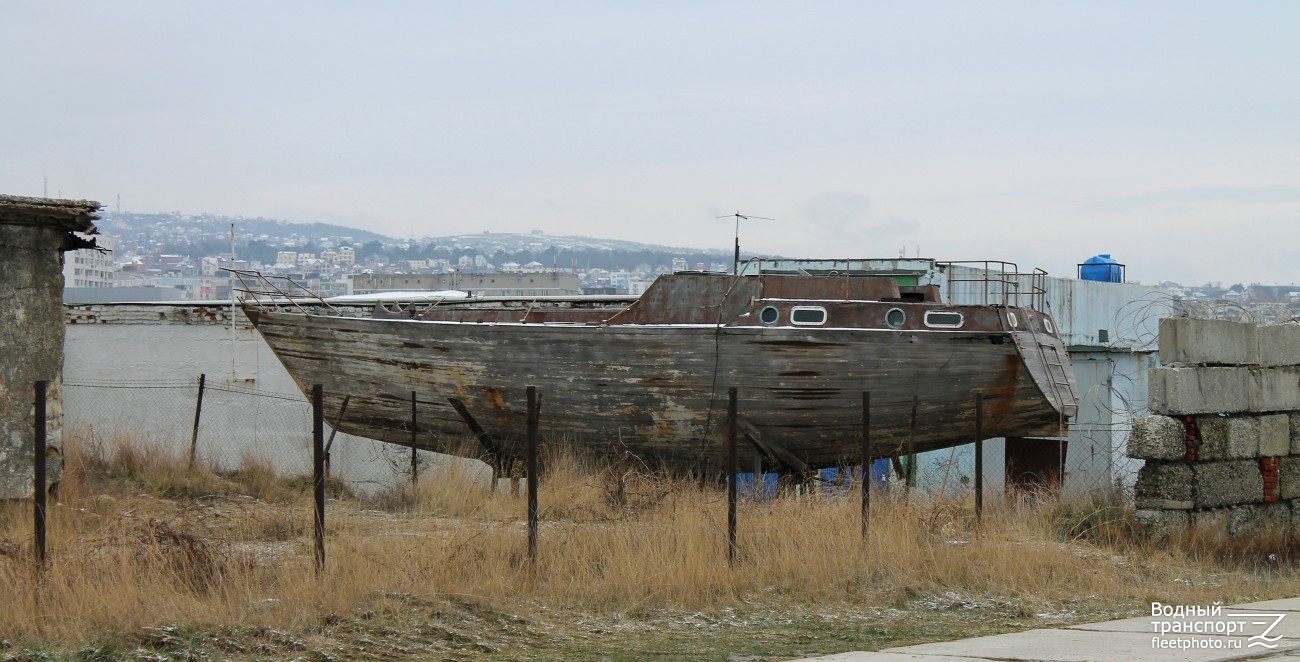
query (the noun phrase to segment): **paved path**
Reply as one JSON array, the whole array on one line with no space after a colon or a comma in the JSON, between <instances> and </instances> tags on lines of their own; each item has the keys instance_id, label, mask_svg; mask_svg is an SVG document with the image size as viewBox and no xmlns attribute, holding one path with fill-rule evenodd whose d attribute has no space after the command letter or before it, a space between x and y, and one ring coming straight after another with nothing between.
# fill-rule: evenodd
<instances>
[{"instance_id":1,"label":"paved path","mask_svg":"<svg viewBox=\"0 0 1300 662\"><path fill-rule=\"evenodd\" d=\"M1177 660L1198 662L1224 660L1288 660L1300 662L1300 597L1224 607L1220 617L1189 617L1171 618L1150 616L1096 623L886 649L879 652L853 652L807 659L823 662L903 662L909 660L941 662L987 662L991 660L1046 660L1064 662L1078 662L1100 660ZM1183 627L1215 630L1215 625L1231 623L1239 631L1230 634L1206 634L1158 633L1162 623L1168 628ZM1267 636L1275 639L1273 648L1264 647L1260 638L1271 623Z\"/></svg>"}]
</instances>

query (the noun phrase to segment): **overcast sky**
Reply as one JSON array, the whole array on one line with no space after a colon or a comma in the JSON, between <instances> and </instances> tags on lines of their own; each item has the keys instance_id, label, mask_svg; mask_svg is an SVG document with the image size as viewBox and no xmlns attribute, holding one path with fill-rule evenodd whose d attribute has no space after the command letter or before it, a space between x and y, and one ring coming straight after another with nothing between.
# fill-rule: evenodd
<instances>
[{"instance_id":1,"label":"overcast sky","mask_svg":"<svg viewBox=\"0 0 1300 662\"><path fill-rule=\"evenodd\" d=\"M345 223L394 236L536 230L696 247L730 248L734 224L713 217L738 211L777 220L741 223L743 249L796 257L877 257L919 253L942 259L1003 259L1069 276L1091 254L1112 253L1140 281L1300 282L1300 2L604 2L76 2L0 0L1 126L0 193L40 195L46 177L51 195L99 200L111 208L120 193L123 210L201 212Z\"/></svg>"}]
</instances>

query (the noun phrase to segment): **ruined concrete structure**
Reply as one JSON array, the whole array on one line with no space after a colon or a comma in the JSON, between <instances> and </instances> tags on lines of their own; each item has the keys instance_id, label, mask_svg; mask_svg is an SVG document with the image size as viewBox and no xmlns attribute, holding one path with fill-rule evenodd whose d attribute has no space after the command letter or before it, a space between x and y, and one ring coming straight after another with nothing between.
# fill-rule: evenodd
<instances>
[{"instance_id":1,"label":"ruined concrete structure","mask_svg":"<svg viewBox=\"0 0 1300 662\"><path fill-rule=\"evenodd\" d=\"M48 444L61 449L61 373L63 361L64 313L62 302L64 251L95 246L73 232L92 234L99 203L91 201L31 198L0 195L0 498L27 498L33 493L34 385L36 381L49 381L48 416Z\"/></svg>"},{"instance_id":2,"label":"ruined concrete structure","mask_svg":"<svg viewBox=\"0 0 1300 662\"><path fill-rule=\"evenodd\" d=\"M1233 537L1263 534L1300 534L1300 324L1261 325L1215 320L1170 318L1161 320L1159 346L1163 367L1151 371L1149 395L1153 415L1137 418L1127 447L1130 457L1147 460L1137 479L1135 520L1155 535L1174 535L1192 526Z\"/></svg>"}]
</instances>

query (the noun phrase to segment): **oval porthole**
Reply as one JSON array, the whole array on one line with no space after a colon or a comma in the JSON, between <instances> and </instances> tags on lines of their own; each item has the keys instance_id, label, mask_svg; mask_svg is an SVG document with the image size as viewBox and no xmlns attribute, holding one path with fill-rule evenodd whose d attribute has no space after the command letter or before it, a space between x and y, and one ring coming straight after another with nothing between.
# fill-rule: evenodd
<instances>
[{"instance_id":1,"label":"oval porthole","mask_svg":"<svg viewBox=\"0 0 1300 662\"><path fill-rule=\"evenodd\" d=\"M1048 333L1055 333L1052 323L1050 319L1044 316L1043 321L1044 327Z\"/></svg>"},{"instance_id":2,"label":"oval porthole","mask_svg":"<svg viewBox=\"0 0 1300 662\"><path fill-rule=\"evenodd\" d=\"M1018 319L1014 312L1009 312L1007 313L1009 325L1012 329L1018 327Z\"/></svg>"},{"instance_id":3,"label":"oval porthole","mask_svg":"<svg viewBox=\"0 0 1300 662\"><path fill-rule=\"evenodd\" d=\"M775 307L771 306L767 306L760 311L759 318L762 323L766 325L774 325L779 319L779 310Z\"/></svg>"},{"instance_id":4,"label":"oval porthole","mask_svg":"<svg viewBox=\"0 0 1300 662\"><path fill-rule=\"evenodd\" d=\"M796 306L791 309L790 318L792 324L799 325L821 325L825 324L827 316L825 308L810 306Z\"/></svg>"},{"instance_id":5,"label":"oval porthole","mask_svg":"<svg viewBox=\"0 0 1300 662\"><path fill-rule=\"evenodd\" d=\"M885 321L888 326L896 329L902 327L906 321L906 315L903 310L896 308L892 308L885 314Z\"/></svg>"},{"instance_id":6,"label":"oval porthole","mask_svg":"<svg viewBox=\"0 0 1300 662\"><path fill-rule=\"evenodd\" d=\"M924 321L925 326L935 328L959 328L963 325L964 321L962 314L957 312L945 311L926 311Z\"/></svg>"}]
</instances>

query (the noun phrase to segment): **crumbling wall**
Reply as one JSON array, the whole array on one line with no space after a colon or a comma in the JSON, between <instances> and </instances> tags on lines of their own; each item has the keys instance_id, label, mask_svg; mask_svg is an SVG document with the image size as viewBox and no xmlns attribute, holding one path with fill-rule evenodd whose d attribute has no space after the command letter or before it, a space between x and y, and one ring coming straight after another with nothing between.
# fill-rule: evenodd
<instances>
[{"instance_id":1,"label":"crumbling wall","mask_svg":"<svg viewBox=\"0 0 1300 662\"><path fill-rule=\"evenodd\" d=\"M62 302L62 262L59 250L66 232L58 228L0 224L0 499L31 497L33 489L33 452L35 440L34 382L49 381L47 441L52 447L61 448L60 378L63 359L64 313Z\"/></svg>"},{"instance_id":2,"label":"crumbling wall","mask_svg":"<svg viewBox=\"0 0 1300 662\"><path fill-rule=\"evenodd\" d=\"M1149 405L1153 415L1136 418L1128 446L1128 456L1146 461L1135 485L1135 521L1153 535L1175 535L1191 527L1234 537L1264 534L1300 534L1300 324L1262 325L1216 320L1171 318L1160 321L1159 345L1162 367L1150 371Z\"/></svg>"}]
</instances>

